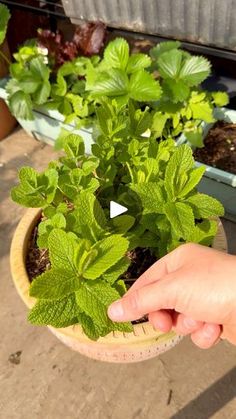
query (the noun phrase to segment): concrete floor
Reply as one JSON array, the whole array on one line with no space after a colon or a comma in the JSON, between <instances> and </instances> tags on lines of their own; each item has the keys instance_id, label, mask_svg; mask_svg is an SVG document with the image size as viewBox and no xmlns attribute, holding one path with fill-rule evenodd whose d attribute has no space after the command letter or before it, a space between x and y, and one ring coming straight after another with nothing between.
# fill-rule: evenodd
<instances>
[{"instance_id":1,"label":"concrete floor","mask_svg":"<svg viewBox=\"0 0 236 419\"><path fill-rule=\"evenodd\" d=\"M9 247L14 230L24 210L11 202L9 192L12 186L16 184L16 172L23 165L31 165L38 169L45 167L55 154L50 146L43 145L29 137L21 130L17 130L11 136L0 143L1 215L0 219L1 257L0 298L1 307L0 326L1 333L0 346L0 419L169 419L192 419L222 418L236 419L236 348L225 342L221 342L211 350L205 351L196 348L187 337L178 346L158 358L138 364L128 365L116 365L106 364L91 360L69 350L61 343L45 328L34 327L26 322L27 310L15 291L11 278L9 266ZM236 254L236 226L230 222L225 222L231 252Z\"/></svg>"}]
</instances>

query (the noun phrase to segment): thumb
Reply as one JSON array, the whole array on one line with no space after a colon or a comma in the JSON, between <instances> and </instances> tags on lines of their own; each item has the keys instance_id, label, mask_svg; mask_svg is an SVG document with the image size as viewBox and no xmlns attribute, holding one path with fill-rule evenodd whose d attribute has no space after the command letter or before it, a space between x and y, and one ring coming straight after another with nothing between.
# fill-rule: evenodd
<instances>
[{"instance_id":1,"label":"thumb","mask_svg":"<svg viewBox=\"0 0 236 419\"><path fill-rule=\"evenodd\" d=\"M108 309L108 315L111 320L119 322L136 320L149 313L163 309L174 309L176 305L177 290L182 287L178 287L179 282L177 278L181 278L181 269L166 275L157 281L134 290L125 295L123 298L111 304Z\"/></svg>"}]
</instances>

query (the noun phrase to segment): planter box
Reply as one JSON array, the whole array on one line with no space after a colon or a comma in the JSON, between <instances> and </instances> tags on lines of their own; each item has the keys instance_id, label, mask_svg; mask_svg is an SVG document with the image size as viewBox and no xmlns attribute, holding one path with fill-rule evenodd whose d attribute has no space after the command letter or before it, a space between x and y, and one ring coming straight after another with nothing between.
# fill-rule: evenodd
<instances>
[{"instance_id":1,"label":"planter box","mask_svg":"<svg viewBox=\"0 0 236 419\"><path fill-rule=\"evenodd\" d=\"M200 183L198 188L200 192L202 192L212 196L219 200L224 206L225 210L225 218L236 221L236 175L230 173L196 161L196 166L202 166L206 167L206 171L201 182ZM229 122L236 123L236 110L224 109L216 109L215 116L217 120L223 120ZM209 130L214 124L204 124L204 136L206 136ZM179 144L187 141L183 134L178 141Z\"/></svg>"},{"instance_id":2,"label":"planter box","mask_svg":"<svg viewBox=\"0 0 236 419\"><path fill-rule=\"evenodd\" d=\"M81 20L101 20L111 27L116 27L133 31L158 35L169 38L177 39L234 50L236 50L236 0L174 0L96 0L61 0L66 14L74 24Z\"/></svg>"},{"instance_id":3,"label":"planter box","mask_svg":"<svg viewBox=\"0 0 236 419\"><path fill-rule=\"evenodd\" d=\"M34 120L27 120L19 118L17 120L22 127L28 134L32 136L36 139L44 142L53 146L60 133L62 128L82 136L84 140L85 146L85 150L87 154L91 154L91 144L93 143L92 136L92 128L86 129L75 129L75 126L72 124L66 124L63 122L64 118L62 114L55 110L46 110L42 108L38 108L33 111L34 116ZM3 78L0 82L0 97L7 101L7 95L5 87L7 80Z\"/></svg>"}]
</instances>

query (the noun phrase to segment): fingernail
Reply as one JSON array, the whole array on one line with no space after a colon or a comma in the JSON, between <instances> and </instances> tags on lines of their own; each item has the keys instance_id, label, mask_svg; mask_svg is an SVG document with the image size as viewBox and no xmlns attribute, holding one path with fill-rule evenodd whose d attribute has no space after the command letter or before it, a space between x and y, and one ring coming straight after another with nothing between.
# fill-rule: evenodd
<instances>
[{"instance_id":1,"label":"fingernail","mask_svg":"<svg viewBox=\"0 0 236 419\"><path fill-rule=\"evenodd\" d=\"M197 326L198 322L193 319L189 318L185 318L184 321L184 325L187 329L191 329Z\"/></svg>"},{"instance_id":2,"label":"fingernail","mask_svg":"<svg viewBox=\"0 0 236 419\"><path fill-rule=\"evenodd\" d=\"M117 320L122 319L124 312L122 305L120 301L117 301L110 305L108 309L108 316L113 320Z\"/></svg>"},{"instance_id":3,"label":"fingernail","mask_svg":"<svg viewBox=\"0 0 236 419\"><path fill-rule=\"evenodd\" d=\"M208 339L212 338L213 334L214 336L216 332L215 325L205 324L203 330L203 332L204 336Z\"/></svg>"}]
</instances>

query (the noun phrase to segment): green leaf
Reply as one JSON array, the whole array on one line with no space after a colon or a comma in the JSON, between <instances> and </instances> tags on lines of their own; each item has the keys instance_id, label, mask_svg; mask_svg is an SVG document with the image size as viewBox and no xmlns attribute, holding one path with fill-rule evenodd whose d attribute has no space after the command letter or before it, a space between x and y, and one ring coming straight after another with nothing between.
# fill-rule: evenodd
<instances>
[{"instance_id":1,"label":"green leaf","mask_svg":"<svg viewBox=\"0 0 236 419\"><path fill-rule=\"evenodd\" d=\"M116 300L120 298L119 293L107 283L103 282L97 283L90 283L86 282L76 293L76 300L78 305L80 309L93 319L94 323L99 326L103 328L107 328L107 332L114 330L121 330L129 332L132 331L132 327L129 323L125 323L115 324L108 318L107 314L107 310L110 304Z\"/></svg>"},{"instance_id":2,"label":"green leaf","mask_svg":"<svg viewBox=\"0 0 236 419\"><path fill-rule=\"evenodd\" d=\"M84 155L85 151L85 148L83 139L80 135L74 134L65 135L67 134L65 133L64 141L63 145L65 153L66 153L69 158L77 159Z\"/></svg>"},{"instance_id":3,"label":"green leaf","mask_svg":"<svg viewBox=\"0 0 236 419\"><path fill-rule=\"evenodd\" d=\"M94 279L98 278L105 272L114 265L122 258L123 258L128 248L129 243L127 239L118 234L114 234L105 238L97 243L94 247L97 251L97 255L91 262L83 273L84 278L90 279Z\"/></svg>"},{"instance_id":4,"label":"green leaf","mask_svg":"<svg viewBox=\"0 0 236 419\"><path fill-rule=\"evenodd\" d=\"M167 114L162 114L164 113L157 111L159 112L155 112L155 113L153 116L152 126L151 130L154 131L156 137L158 138L162 136L164 128L168 119L169 118Z\"/></svg>"},{"instance_id":5,"label":"green leaf","mask_svg":"<svg viewBox=\"0 0 236 419\"><path fill-rule=\"evenodd\" d=\"M19 90L9 97L9 106L11 111L16 118L21 118L27 120L33 120L34 118L33 111L32 113L32 108L33 106L29 95L20 90Z\"/></svg>"},{"instance_id":6,"label":"green leaf","mask_svg":"<svg viewBox=\"0 0 236 419\"><path fill-rule=\"evenodd\" d=\"M83 237L85 237L89 239L95 243L103 236L107 226L107 222L102 208L98 201L92 193L86 192L82 192L78 197L76 201L76 205L78 209L77 214L77 223Z\"/></svg>"},{"instance_id":7,"label":"green leaf","mask_svg":"<svg viewBox=\"0 0 236 419\"><path fill-rule=\"evenodd\" d=\"M214 122L215 120L215 118L213 116L213 107L207 102L201 102L197 103L190 103L190 107L192 111L193 118L195 119L199 119L208 123Z\"/></svg>"},{"instance_id":8,"label":"green leaf","mask_svg":"<svg viewBox=\"0 0 236 419\"><path fill-rule=\"evenodd\" d=\"M2 44L5 38L7 29L8 22L10 18L10 13L8 7L3 4L0 4L0 45Z\"/></svg>"},{"instance_id":9,"label":"green leaf","mask_svg":"<svg viewBox=\"0 0 236 419\"><path fill-rule=\"evenodd\" d=\"M195 86L199 84L205 80L210 74L211 69L211 65L209 61L205 58L200 56L190 56L190 57L186 59L179 73L179 77L189 86Z\"/></svg>"},{"instance_id":10,"label":"green leaf","mask_svg":"<svg viewBox=\"0 0 236 419\"><path fill-rule=\"evenodd\" d=\"M201 127L193 127L195 128L191 131L192 130L184 130L184 133L188 141L192 146L200 148L204 147L203 135L203 131Z\"/></svg>"},{"instance_id":11,"label":"green leaf","mask_svg":"<svg viewBox=\"0 0 236 419\"><path fill-rule=\"evenodd\" d=\"M122 234L126 233L134 224L135 222L135 218L129 215L120 215L119 217L115 217L112 221L113 226L114 230L115 233Z\"/></svg>"},{"instance_id":12,"label":"green leaf","mask_svg":"<svg viewBox=\"0 0 236 419\"><path fill-rule=\"evenodd\" d=\"M48 169L42 174L38 174L33 168L27 167L22 167L19 172L20 184L12 189L11 194L12 200L26 207L32 207L36 208L45 207L53 201L56 191L58 179L58 175L56 170L52 169Z\"/></svg>"},{"instance_id":13,"label":"green leaf","mask_svg":"<svg viewBox=\"0 0 236 419\"><path fill-rule=\"evenodd\" d=\"M144 70L140 70L131 75L130 80L129 87L129 91L130 97L135 100L144 102L147 101L155 101L161 98L162 90L158 81L155 81L151 74L148 73Z\"/></svg>"},{"instance_id":14,"label":"green leaf","mask_svg":"<svg viewBox=\"0 0 236 419\"><path fill-rule=\"evenodd\" d=\"M164 91L167 95L174 103L181 102L187 99L190 93L190 89L189 88L184 81L181 80L167 79L163 81L163 89Z\"/></svg>"},{"instance_id":15,"label":"green leaf","mask_svg":"<svg viewBox=\"0 0 236 419\"><path fill-rule=\"evenodd\" d=\"M195 169L192 169L190 173L188 173L188 178L185 185L179 193L177 197L182 198L189 194L199 183L205 171L205 167L203 166L201 166Z\"/></svg>"},{"instance_id":16,"label":"green leaf","mask_svg":"<svg viewBox=\"0 0 236 419\"><path fill-rule=\"evenodd\" d=\"M126 70L128 74L131 73L133 73L142 69L144 69L150 66L151 64L151 59L148 55L140 53L138 54L134 54L129 57L127 68Z\"/></svg>"},{"instance_id":17,"label":"green leaf","mask_svg":"<svg viewBox=\"0 0 236 419\"><path fill-rule=\"evenodd\" d=\"M171 157L167 165L165 173L165 188L170 198L176 197L181 191L185 185L187 180L187 176L186 172L192 168L194 164L194 161L191 148L187 145L183 144L183 145L177 147Z\"/></svg>"},{"instance_id":18,"label":"green leaf","mask_svg":"<svg viewBox=\"0 0 236 419\"><path fill-rule=\"evenodd\" d=\"M181 43L178 41L167 41L165 42L161 42L150 50L150 55L152 58L153 59L158 59L162 53L166 52L177 49L181 47Z\"/></svg>"},{"instance_id":19,"label":"green leaf","mask_svg":"<svg viewBox=\"0 0 236 419\"><path fill-rule=\"evenodd\" d=\"M48 99L50 94L51 86L49 81L44 81L44 82L40 84L40 85L34 94L34 100L35 104L40 105L44 104L47 100Z\"/></svg>"},{"instance_id":20,"label":"green leaf","mask_svg":"<svg viewBox=\"0 0 236 419\"><path fill-rule=\"evenodd\" d=\"M50 260L53 268L62 269L76 273L77 271L75 265L75 257L77 245L76 241L67 233L62 230L58 229L54 229L50 234L48 240Z\"/></svg>"},{"instance_id":21,"label":"green leaf","mask_svg":"<svg viewBox=\"0 0 236 419\"><path fill-rule=\"evenodd\" d=\"M192 242L201 244L207 246L213 245L212 244L212 242L216 234L218 229L218 225L217 221L213 220L205 220L200 223L197 224L194 229L189 236L188 240Z\"/></svg>"},{"instance_id":22,"label":"green leaf","mask_svg":"<svg viewBox=\"0 0 236 419\"><path fill-rule=\"evenodd\" d=\"M113 41L109 42L109 43L104 52L104 57L106 64L109 68L116 68L120 69L125 70L128 62L129 56L129 47L128 43L125 39L121 38L117 38Z\"/></svg>"},{"instance_id":23,"label":"green leaf","mask_svg":"<svg viewBox=\"0 0 236 419\"><path fill-rule=\"evenodd\" d=\"M229 97L227 93L225 92L217 91L219 92L215 92L211 93L212 97L214 101L215 105L220 107L225 106L229 103Z\"/></svg>"},{"instance_id":24,"label":"green leaf","mask_svg":"<svg viewBox=\"0 0 236 419\"><path fill-rule=\"evenodd\" d=\"M120 69L112 69L108 72L104 72L98 75L98 77L92 89L92 95L96 97L99 96L122 96L128 94L129 82L128 77L124 71Z\"/></svg>"},{"instance_id":25,"label":"green leaf","mask_svg":"<svg viewBox=\"0 0 236 419\"><path fill-rule=\"evenodd\" d=\"M187 198L186 203L187 203L192 207L194 214L195 217L199 219L204 218L206 218L216 216L223 216L224 214L224 209L222 205L219 201L212 197L201 193L198 193L194 195Z\"/></svg>"},{"instance_id":26,"label":"green leaf","mask_svg":"<svg viewBox=\"0 0 236 419\"><path fill-rule=\"evenodd\" d=\"M190 207L186 204L181 202L169 202L165 204L164 209L167 217L176 235L180 238L187 239L193 230L195 225L193 212Z\"/></svg>"},{"instance_id":27,"label":"green leaf","mask_svg":"<svg viewBox=\"0 0 236 419\"><path fill-rule=\"evenodd\" d=\"M30 296L42 299L56 300L61 299L71 294L79 289L80 283L78 276L76 276L74 271L68 270L63 269L53 268L34 279L30 287Z\"/></svg>"},{"instance_id":28,"label":"green leaf","mask_svg":"<svg viewBox=\"0 0 236 419\"><path fill-rule=\"evenodd\" d=\"M77 315L79 323L80 323L84 332L90 339L95 341L101 336L107 335L106 334L106 327L105 329L98 325L92 320L90 316L89 316L85 313L82 312Z\"/></svg>"},{"instance_id":29,"label":"green leaf","mask_svg":"<svg viewBox=\"0 0 236 419\"><path fill-rule=\"evenodd\" d=\"M36 304L31 310L29 314L28 319L32 324L39 325L50 325L57 328L66 327L77 322L76 316L77 312L77 306L74 294L71 295L59 300L50 301L46 300L39 300Z\"/></svg>"},{"instance_id":30,"label":"green leaf","mask_svg":"<svg viewBox=\"0 0 236 419\"><path fill-rule=\"evenodd\" d=\"M161 187L158 183L150 182L148 183L133 184L132 183L131 188L134 192L136 192L142 203L143 211L141 212L146 213L156 213L160 214L163 213L163 206L164 202L163 191Z\"/></svg>"},{"instance_id":31,"label":"green leaf","mask_svg":"<svg viewBox=\"0 0 236 419\"><path fill-rule=\"evenodd\" d=\"M164 79L168 79L169 78L174 79L178 77L180 72L182 61L183 56L183 52L175 49L162 53L160 56L158 62L158 70L160 74Z\"/></svg>"},{"instance_id":32,"label":"green leaf","mask_svg":"<svg viewBox=\"0 0 236 419\"><path fill-rule=\"evenodd\" d=\"M131 262L127 257L124 257L117 262L117 263L107 270L106 271L102 276L105 280L111 284L115 284L114 283L120 276L126 272Z\"/></svg>"}]
</instances>

